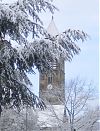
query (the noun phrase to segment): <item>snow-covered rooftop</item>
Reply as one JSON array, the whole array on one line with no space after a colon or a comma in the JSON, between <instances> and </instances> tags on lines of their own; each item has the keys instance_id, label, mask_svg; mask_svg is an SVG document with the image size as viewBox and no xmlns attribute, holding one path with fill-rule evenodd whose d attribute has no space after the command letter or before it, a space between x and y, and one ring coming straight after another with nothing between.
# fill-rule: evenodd
<instances>
[{"instance_id":1,"label":"snow-covered rooftop","mask_svg":"<svg viewBox=\"0 0 100 131\"><path fill-rule=\"evenodd\" d=\"M59 34L59 33L56 26L54 22L54 19L52 15L52 19L47 29L47 32L52 35L55 36Z\"/></svg>"},{"instance_id":2,"label":"snow-covered rooftop","mask_svg":"<svg viewBox=\"0 0 100 131\"><path fill-rule=\"evenodd\" d=\"M44 110L40 110L37 112L38 116L38 125L41 127L57 127L62 125L64 113L64 105L48 105L46 109Z\"/></svg>"}]
</instances>

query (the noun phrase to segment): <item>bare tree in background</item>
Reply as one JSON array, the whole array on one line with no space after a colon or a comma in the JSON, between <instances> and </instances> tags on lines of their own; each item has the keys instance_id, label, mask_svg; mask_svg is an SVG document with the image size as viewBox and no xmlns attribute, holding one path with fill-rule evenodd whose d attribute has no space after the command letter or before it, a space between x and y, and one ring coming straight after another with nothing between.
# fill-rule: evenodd
<instances>
[{"instance_id":1,"label":"bare tree in background","mask_svg":"<svg viewBox=\"0 0 100 131\"><path fill-rule=\"evenodd\" d=\"M83 115L81 115L81 118L80 116L77 122L77 130L80 131L99 131L100 122L99 124L100 114L99 116L100 112L98 105L97 107L96 107L93 109L94 108L90 109L90 108L85 111Z\"/></svg>"},{"instance_id":2,"label":"bare tree in background","mask_svg":"<svg viewBox=\"0 0 100 131\"><path fill-rule=\"evenodd\" d=\"M54 89L49 90L49 94L47 89L46 96L50 95L50 98L52 95L57 97L62 104L63 105L65 105L65 112L62 108L63 112L62 116L63 115L67 115L66 116L64 119L67 119L63 121L63 119L62 119L63 117L58 119L58 116L57 115L53 106L51 105L52 110L49 110L52 112L54 119L55 117L57 121L63 124L60 124L60 131L62 128L62 131L84 131L88 130L92 131L92 129L97 128L97 120L99 119L98 116L99 112L98 108L94 109L96 105L93 106L93 103L97 103L95 101L96 97L95 99L96 94L95 89L93 85L93 82L89 82L89 83L84 80L80 80L77 76L77 78L70 80L68 85L66 85L65 89L65 93L66 99L65 97L65 102L63 102L60 92L61 89L59 88L54 87ZM49 104L47 99L47 101L45 100L47 105L50 105L50 102ZM91 107L93 107L94 108L90 110ZM66 126L66 129L63 128ZM65 122L66 120L66 124Z\"/></svg>"},{"instance_id":3,"label":"bare tree in background","mask_svg":"<svg viewBox=\"0 0 100 131\"><path fill-rule=\"evenodd\" d=\"M84 112L87 108L88 104L92 102L93 99L95 99L93 93L94 95L94 89L92 83L86 84L86 82L82 80L80 80L77 78L75 79L70 81L68 85L66 87L66 97L65 106L68 116L69 120L70 128L71 131L77 130L77 124L82 118L82 116Z\"/></svg>"},{"instance_id":4,"label":"bare tree in background","mask_svg":"<svg viewBox=\"0 0 100 131\"><path fill-rule=\"evenodd\" d=\"M27 122L27 131L37 131L41 130L46 131L50 130L55 131L94 131L98 129L99 129L97 121L99 120L99 108L90 109L89 104L89 102L91 102L94 100L92 84L85 84L87 83L82 80L76 79L73 80L72 79L66 87L66 99L65 103L62 103L63 105L65 104L65 108L66 114L65 112L66 118L65 116L66 121L65 123L64 117L64 110L62 107L58 110L59 106L55 108L53 105L49 105L49 108L47 105L47 109L43 111L37 111L35 112L29 108L28 107L27 114L27 121L26 118L26 113L25 109L19 113L15 113L17 112L11 110L7 110L3 111L1 118L0 125L1 131L12 131L10 130L17 131L25 131L26 129L26 120ZM48 124L52 124L59 125L57 126L59 127L52 125L51 128L46 127ZM59 94L59 90L58 92L58 98L60 102L61 100ZM61 114L59 117L59 113L58 111L63 112L62 113L62 117ZM51 93L54 93L53 96L55 93L55 92L51 90ZM41 119L38 119L38 116L39 118L41 114ZM46 119L44 118L48 118L48 122ZM56 94L57 96L57 91Z\"/></svg>"},{"instance_id":5,"label":"bare tree in background","mask_svg":"<svg viewBox=\"0 0 100 131\"><path fill-rule=\"evenodd\" d=\"M27 111L26 108L24 108L19 112L15 110L11 109L7 109L3 110L2 114L0 118L0 131L12 131L10 130L15 131L39 131L40 129L38 125L37 124L38 119L37 119L38 117L35 111L31 108L27 107ZM27 114L27 119L26 116L26 112ZM27 129L26 127L27 125Z\"/></svg>"}]
</instances>

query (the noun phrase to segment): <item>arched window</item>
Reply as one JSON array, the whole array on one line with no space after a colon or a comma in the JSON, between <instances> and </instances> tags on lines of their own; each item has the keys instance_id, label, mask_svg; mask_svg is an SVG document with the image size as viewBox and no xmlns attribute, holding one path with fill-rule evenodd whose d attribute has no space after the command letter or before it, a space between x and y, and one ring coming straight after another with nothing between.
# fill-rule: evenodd
<instances>
[{"instance_id":1,"label":"arched window","mask_svg":"<svg viewBox=\"0 0 100 131\"><path fill-rule=\"evenodd\" d=\"M50 74L52 73L48 74L48 84L52 84L53 80L52 74Z\"/></svg>"}]
</instances>

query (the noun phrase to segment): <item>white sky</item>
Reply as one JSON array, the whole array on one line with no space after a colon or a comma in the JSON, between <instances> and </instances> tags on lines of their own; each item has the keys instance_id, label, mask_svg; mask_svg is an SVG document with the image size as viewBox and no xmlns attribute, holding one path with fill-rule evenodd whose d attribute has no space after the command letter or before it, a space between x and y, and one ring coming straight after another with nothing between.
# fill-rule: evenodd
<instances>
[{"instance_id":1,"label":"white sky","mask_svg":"<svg viewBox=\"0 0 100 131\"><path fill-rule=\"evenodd\" d=\"M74 57L72 63L66 62L65 67L65 73L66 81L67 81L72 78L74 78L78 76L83 79L90 81L91 81L91 79L99 90L99 19L99 0L54 0L55 5L59 8L60 12L56 11L54 15L54 19L56 26L60 32L64 31L66 29L70 28L82 30L90 35L91 39L89 39L84 43L78 43L81 48L81 53L77 56ZM39 76L37 71L35 75L30 76L30 78L33 84L34 91L38 94L39 82ZM51 15L48 10L47 13L44 13L40 15L41 18L44 23L45 28L47 28L51 20ZM7 1L8 3L8 0L4 0L2 1ZM11 3L12 0L10 0Z\"/></svg>"}]
</instances>

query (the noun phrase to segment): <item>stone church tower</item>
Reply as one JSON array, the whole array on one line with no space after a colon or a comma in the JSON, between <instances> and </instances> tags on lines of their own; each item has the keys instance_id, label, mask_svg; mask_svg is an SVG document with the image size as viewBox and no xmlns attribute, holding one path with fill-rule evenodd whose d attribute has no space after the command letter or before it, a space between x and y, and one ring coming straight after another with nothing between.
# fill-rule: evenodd
<instances>
[{"instance_id":1,"label":"stone church tower","mask_svg":"<svg viewBox=\"0 0 100 131\"><path fill-rule=\"evenodd\" d=\"M65 73L64 64L64 60L60 59L59 61L60 61L59 63L51 61L51 64L53 71L48 73L49 74L41 74L40 72L39 83L40 84L39 91L39 97L46 103L47 107L45 110L41 111L38 112L38 116L39 124L41 128L42 131L64 131L68 128L66 128L67 123L66 125L67 121L68 123L67 118L66 109L64 105L65 99ZM58 35L59 34L54 22L53 17L47 29L48 33L54 36ZM41 124L42 122L42 126Z\"/></svg>"},{"instance_id":2,"label":"stone church tower","mask_svg":"<svg viewBox=\"0 0 100 131\"><path fill-rule=\"evenodd\" d=\"M48 74L41 74L40 72L40 79L39 77L40 82L40 86L39 84L40 87L39 92L40 99L41 98L45 101L49 102L52 105L59 105L64 104L65 96L65 92L64 88L65 82L65 77L64 64L64 60L60 60L60 63L54 62L56 63L51 62L51 66L53 67L53 72L51 72ZM47 29L48 33L49 33L54 36L58 35L59 34L54 22L53 17L52 18L52 19Z\"/></svg>"}]
</instances>

